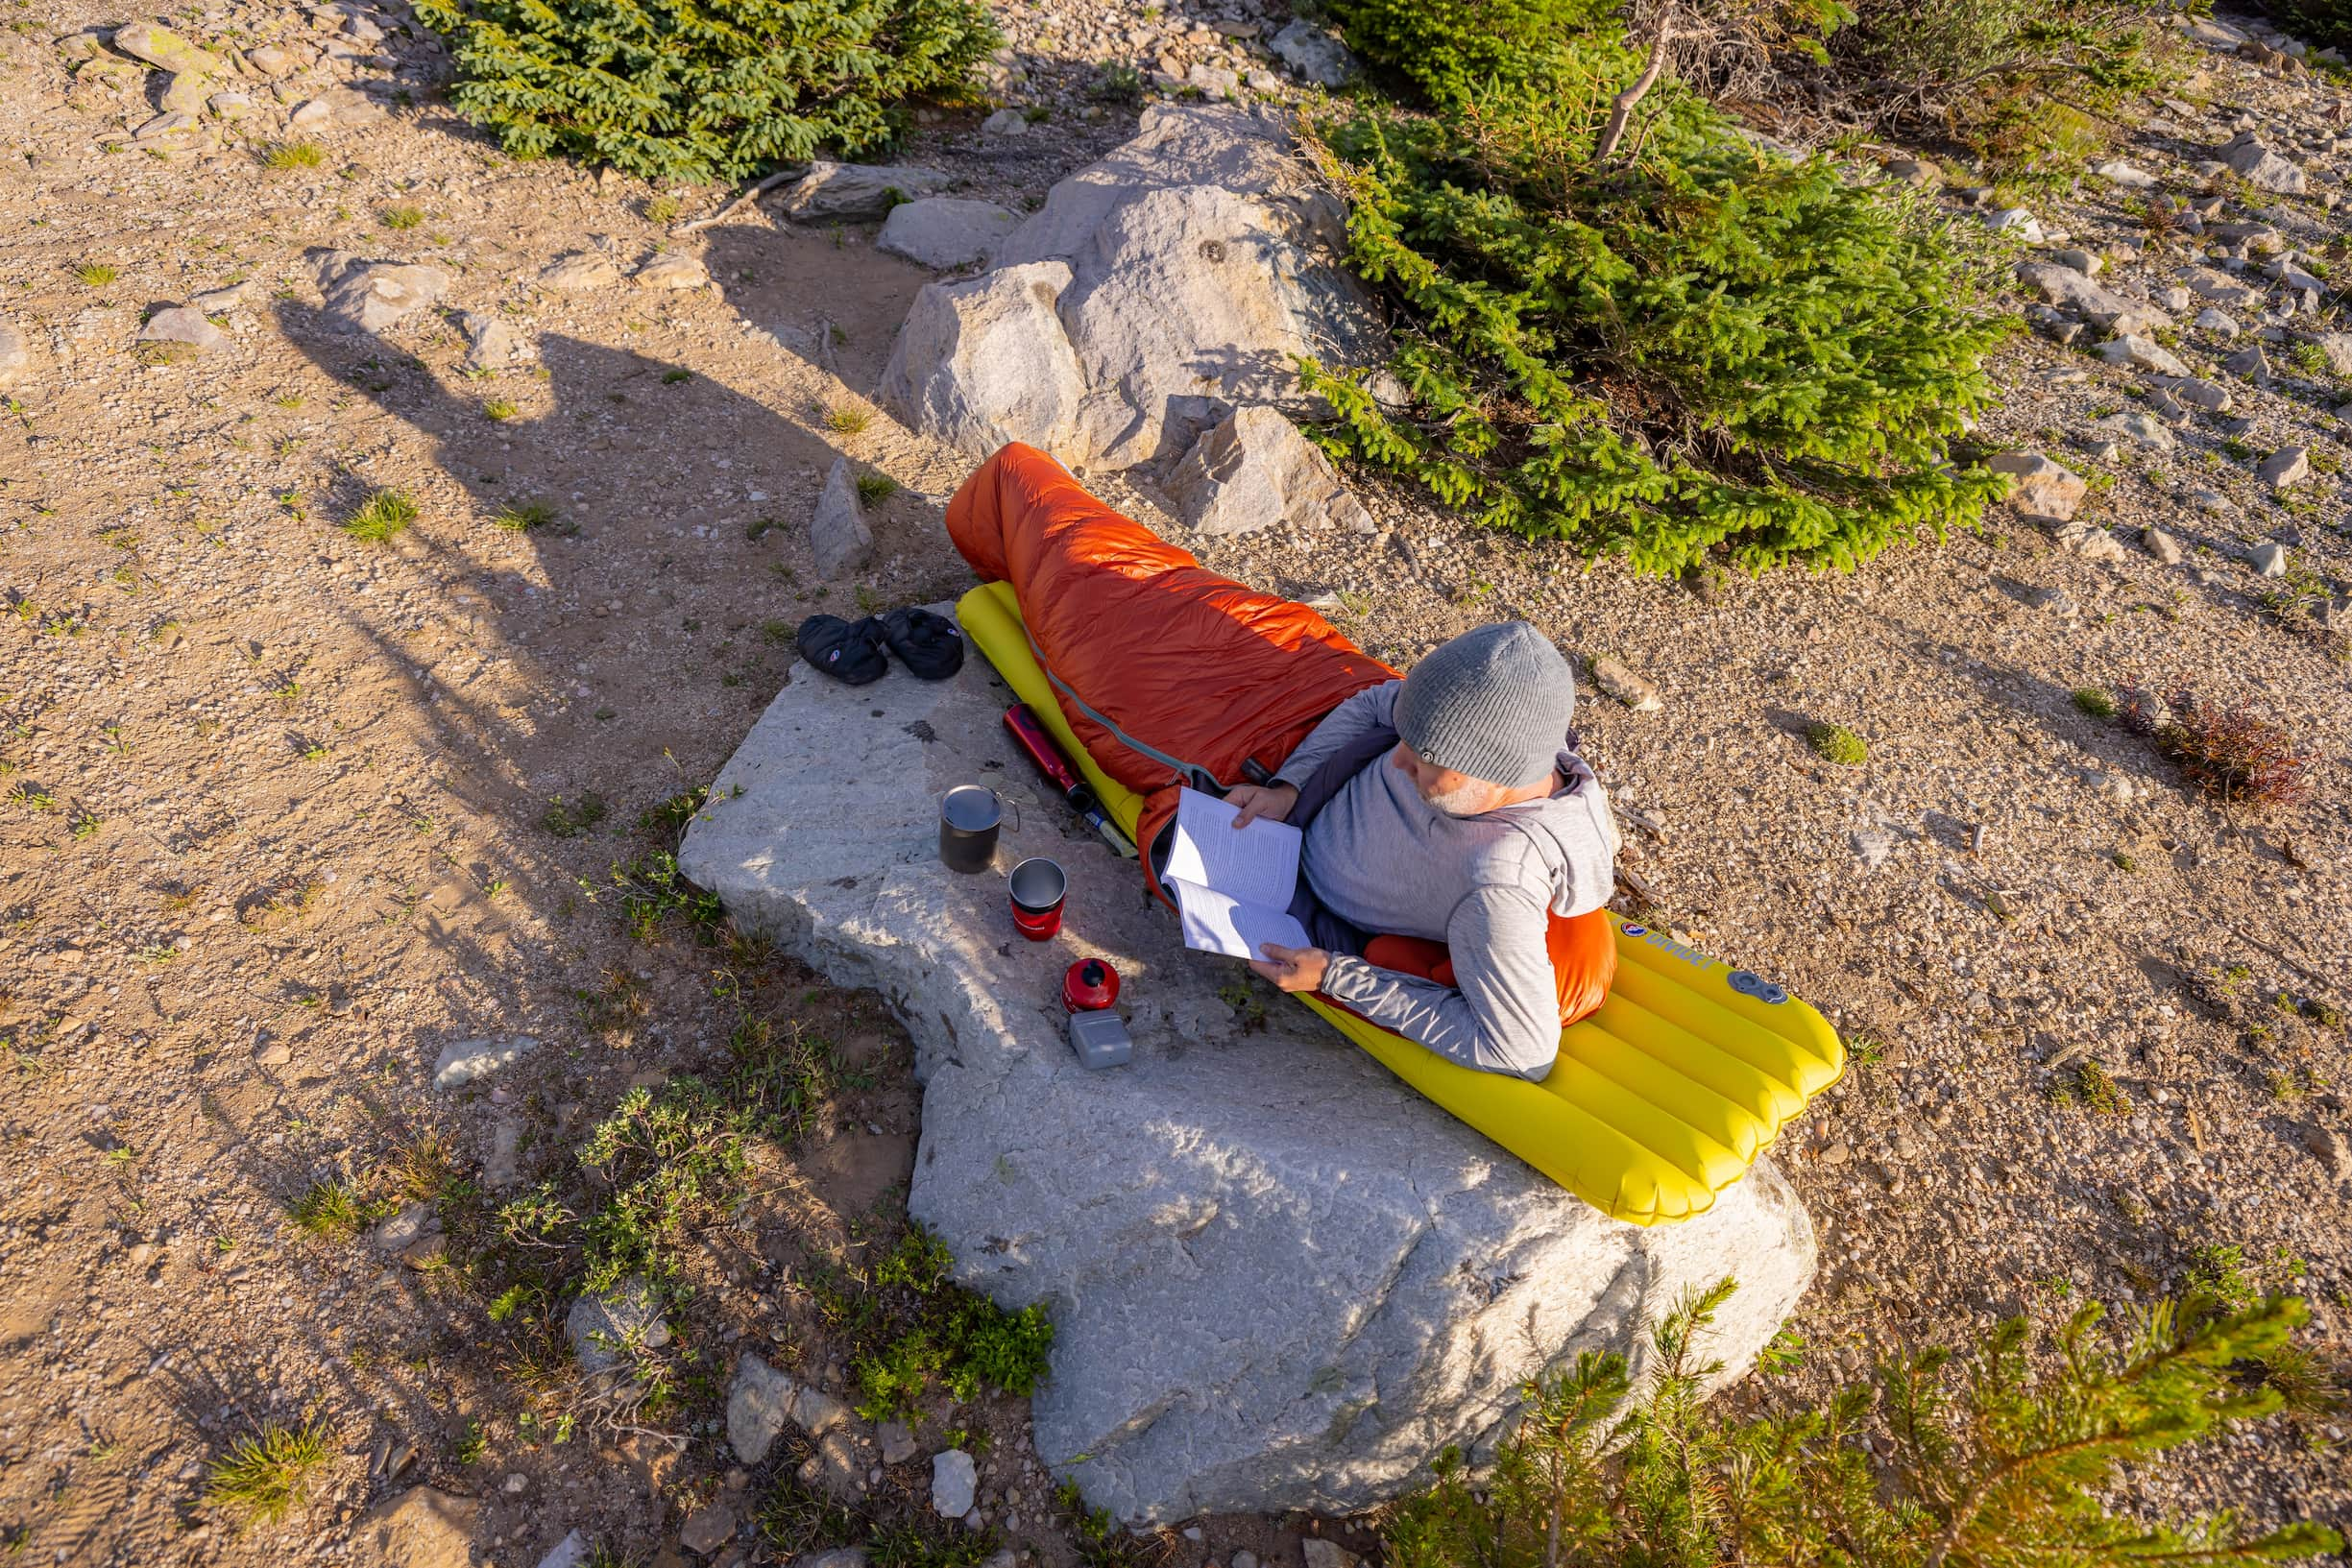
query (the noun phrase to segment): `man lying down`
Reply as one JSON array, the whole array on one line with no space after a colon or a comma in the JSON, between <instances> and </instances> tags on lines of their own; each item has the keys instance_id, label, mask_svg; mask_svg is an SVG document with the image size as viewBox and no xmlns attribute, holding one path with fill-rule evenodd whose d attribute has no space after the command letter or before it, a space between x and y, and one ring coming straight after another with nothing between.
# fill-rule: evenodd
<instances>
[{"instance_id":1,"label":"man lying down","mask_svg":"<svg viewBox=\"0 0 2352 1568\"><path fill-rule=\"evenodd\" d=\"M1466 1067L1541 1081L1555 1063L1562 1027L1560 993L1547 942L1551 917L1588 913L1611 896L1618 839L1601 784L1573 746L1574 676L1564 658L1533 625L1518 620L1482 627L1446 642L1417 663L1405 678L1360 690L1321 720L1268 784L1231 787L1236 828L1263 816L1303 829L1302 879L1292 911L1318 945L1298 950L1268 943L1251 968L1287 992L1321 992L1373 1023ZM1444 944L1450 963L1425 977L1376 961L1402 949L1386 936Z\"/></svg>"}]
</instances>

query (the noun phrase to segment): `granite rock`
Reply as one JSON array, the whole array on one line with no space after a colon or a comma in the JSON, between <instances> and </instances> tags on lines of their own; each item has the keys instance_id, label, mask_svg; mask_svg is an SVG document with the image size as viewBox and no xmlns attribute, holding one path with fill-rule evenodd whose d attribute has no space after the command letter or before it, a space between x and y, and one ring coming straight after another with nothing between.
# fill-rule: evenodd
<instances>
[{"instance_id":1,"label":"granite rock","mask_svg":"<svg viewBox=\"0 0 2352 1568\"><path fill-rule=\"evenodd\" d=\"M1068 924L1054 942L1020 942L1007 925L1001 876L956 877L935 859L937 797L1002 756L1003 694L980 658L949 681L924 683L898 669L854 690L799 666L716 780L679 854L685 876L716 893L744 929L771 936L835 983L885 997L911 1038L925 1095L909 1210L951 1248L959 1281L1009 1308L1043 1302L1055 1328L1049 1371L1031 1403L1037 1458L1121 1519L1169 1521L1212 1511L1357 1511L1428 1478L1427 1461L1450 1443L1483 1462L1514 1415L1523 1381L1589 1348L1644 1356L1645 1325L1688 1286L1738 1279L1708 1348L1736 1376L1792 1310L1815 1267L1813 1231L1787 1181L1767 1158L1702 1217L1645 1229L1608 1219L1402 1083L1304 1009L1282 1001L1247 1033L1227 1000L1231 961L1186 952L1175 923L1140 896L1136 867L1097 848L1041 802L1006 824L998 867L1048 853L1069 872ZM1135 1058L1117 1071L1086 1072L1065 1044L1059 977L1078 953L1107 955L1131 981L1122 1000Z\"/></svg>"}]
</instances>

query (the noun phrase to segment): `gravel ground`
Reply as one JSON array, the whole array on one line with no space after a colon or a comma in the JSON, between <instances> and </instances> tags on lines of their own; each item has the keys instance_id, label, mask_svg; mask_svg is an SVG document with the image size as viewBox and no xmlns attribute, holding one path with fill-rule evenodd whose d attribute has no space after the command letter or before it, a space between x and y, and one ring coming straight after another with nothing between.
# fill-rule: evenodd
<instances>
[{"instance_id":1,"label":"gravel ground","mask_svg":"<svg viewBox=\"0 0 2352 1568\"><path fill-rule=\"evenodd\" d=\"M27 352L0 435L0 536L11 617L0 632L0 1020L11 1180L0 1184L0 1533L28 1562L233 1563L337 1557L367 1507L416 1480L482 1499L480 1559L533 1562L572 1528L641 1555L668 1551L694 1507L746 1496L721 1453L620 1435L534 1446L472 1296L435 1269L301 1235L285 1209L310 1183L439 1135L466 1166L551 1170L626 1086L710 1066L738 1017L746 975L861 1067L737 1228L705 1248L687 1337L713 1350L813 1333L794 1263L856 1254L865 1221L896 1212L917 1111L904 1047L876 1000L817 991L786 966L619 929L611 869L661 847L638 813L714 775L786 671L781 627L814 609L947 597L968 580L938 521L969 461L858 411L924 272L873 251L868 229L794 230L755 211L680 241L666 225L717 199L502 158L437 104L438 55L391 11L213 9L173 19L201 43L326 51L187 146L119 144L155 115L159 75L90 64L53 39L121 17L40 0L0 40L0 283ZM2204 1247L2237 1245L2256 1280L2311 1297L2317 1343L2340 1362L2352 1323L2343 977L2352 971L2345 748L2352 710L2340 633L2266 609L2249 547L2275 540L2324 616L2343 615L2342 381L2310 352L2263 246L2209 226L2264 224L2284 249L2336 260L2345 105L2333 81L2211 52L2120 152L2184 200L2222 195L2202 235L2144 222L2145 193L2095 178L2035 207L2040 252L2105 252L2102 284L2155 302L2200 247L2260 293L2227 340L2179 311L2169 350L2232 396L2152 449L2098 422L2152 407L2148 375L2039 335L2004 349L1987 446L2041 450L2091 480L2086 535L2010 517L1838 579L1785 573L1695 592L1485 535L1402 493L1364 486L1381 534L1198 542L1212 567L1333 608L1343 629L1397 662L1485 618L1524 615L1588 659L1610 654L1658 683L1663 708L1641 713L1588 691L1581 728L1629 821L1629 902L1829 1010L1862 1058L1782 1151L1824 1232L1824 1279L1794 1325L1810 1349L1788 1385L1816 1391L1901 1339L2177 1290ZM1133 106L1096 98L1106 63L1171 81L1257 70L1280 15L1072 4L1011 8L991 90L1052 118L990 137L974 112L927 118L907 153L1017 208L1132 130ZM2276 809L2210 802L2131 732L2075 708L2077 687L2184 689L2284 722L2309 758L2310 800ZM2139 1498L2346 1519L2341 1414L2270 1420ZM256 1420L323 1419L338 1455L317 1499L281 1528L241 1529L202 1503L204 1465ZM334 251L446 269L449 298L376 340L326 331L316 260ZM803 522L837 454L902 487L874 509L876 565L851 585L815 584ZM992 1403L982 1501L1014 1545L1059 1568L1075 1548L1040 1509L1018 1401ZM1157 1542L1162 1561L1297 1560L1300 1522L1228 1518ZM636 268L681 250L707 263L708 288L550 290L541 269L576 253ZM2304 195L2272 195L2198 168L2246 120L2309 174ZM140 314L248 278L208 350L140 349ZM522 1034L540 1044L490 1085L429 1087L444 1045ZM539 348L535 363L469 374L462 311L497 315ZM301 106L350 84L313 168L263 166ZM376 546L332 526L368 491L412 495L416 525ZM1805 741L1817 721L1863 737L1862 766L1828 764ZM2093 1062L2114 1080L2111 1110L2055 1098ZM1105 496L1179 539L1151 495L1102 477ZM2220 370L2270 325L2269 381ZM2275 491L2259 466L2299 446L2314 471ZM420 1453L396 1484L370 1459L400 1441ZM919 1498L927 1458L874 1484ZM611 814L574 833L564 816L593 792ZM528 533L492 523L526 504L554 514ZM2139 542L2154 525L2185 550L2169 566Z\"/></svg>"}]
</instances>

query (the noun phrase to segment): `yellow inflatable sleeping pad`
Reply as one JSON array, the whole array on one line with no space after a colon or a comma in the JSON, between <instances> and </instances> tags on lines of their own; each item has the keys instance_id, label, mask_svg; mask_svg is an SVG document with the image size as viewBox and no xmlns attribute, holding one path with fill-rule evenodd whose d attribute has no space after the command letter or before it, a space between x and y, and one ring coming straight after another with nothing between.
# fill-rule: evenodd
<instances>
[{"instance_id":1,"label":"yellow inflatable sleeping pad","mask_svg":"<svg viewBox=\"0 0 2352 1568\"><path fill-rule=\"evenodd\" d=\"M1836 1033L1815 1009L1777 986L1611 912L1618 942L1618 969L1608 998L1596 1012L1563 1030L1559 1060L1543 1083L1470 1071L1312 995L1297 998L1433 1101L1613 1218L1642 1225L1681 1220L1709 1210L1717 1194L1736 1183L1790 1120L1843 1073L1845 1055ZM963 596L957 610L963 630L1076 762L1109 814L1132 836L1143 800L1105 774L1079 742L1028 638L1009 584L982 585Z\"/></svg>"}]
</instances>

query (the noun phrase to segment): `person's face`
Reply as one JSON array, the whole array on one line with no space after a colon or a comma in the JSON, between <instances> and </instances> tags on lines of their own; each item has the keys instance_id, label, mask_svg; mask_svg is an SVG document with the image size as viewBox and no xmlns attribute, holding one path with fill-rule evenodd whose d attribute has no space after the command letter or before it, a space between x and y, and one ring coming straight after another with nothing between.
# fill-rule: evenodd
<instances>
[{"instance_id":1,"label":"person's face","mask_svg":"<svg viewBox=\"0 0 2352 1568\"><path fill-rule=\"evenodd\" d=\"M1435 765L1419 757L1410 745L1401 741L1391 756L1390 764L1406 774L1422 799L1438 810L1456 817L1475 816L1497 807L1508 792L1503 786L1458 771Z\"/></svg>"}]
</instances>

